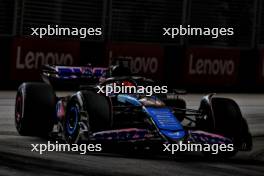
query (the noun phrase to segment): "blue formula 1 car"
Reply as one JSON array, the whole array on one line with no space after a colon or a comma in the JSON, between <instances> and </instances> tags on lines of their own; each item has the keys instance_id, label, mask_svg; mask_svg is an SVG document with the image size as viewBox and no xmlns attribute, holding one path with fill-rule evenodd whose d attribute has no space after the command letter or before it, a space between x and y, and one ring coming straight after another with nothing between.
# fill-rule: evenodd
<instances>
[{"instance_id":1,"label":"blue formula 1 car","mask_svg":"<svg viewBox=\"0 0 264 176\"><path fill-rule=\"evenodd\" d=\"M234 100L220 97L216 97L212 94L205 96L201 99L199 109L187 109L185 99L180 98L180 92L175 90L157 94L146 95L146 92L118 93L110 91L107 96L105 93L109 87L120 85L136 88L140 87L155 86L154 81L141 77L130 76L126 70L117 66L109 68L75 67L45 65L42 70L43 83L24 83L19 87L16 98L15 113L15 123L18 133L22 135L34 135L45 136L50 135L55 136L68 143L76 143L80 141L95 142L103 142L107 141L117 143L134 143L141 142L150 143L153 141L163 143L174 143L191 141L192 143L221 144L228 144L232 143L234 146L234 151L230 152L228 156L234 155L237 151L244 151L251 150L252 146L252 138L246 120L243 118L238 105ZM51 85L58 82L69 82L80 85L80 89L70 96L62 97L57 97Z\"/></svg>"}]
</instances>

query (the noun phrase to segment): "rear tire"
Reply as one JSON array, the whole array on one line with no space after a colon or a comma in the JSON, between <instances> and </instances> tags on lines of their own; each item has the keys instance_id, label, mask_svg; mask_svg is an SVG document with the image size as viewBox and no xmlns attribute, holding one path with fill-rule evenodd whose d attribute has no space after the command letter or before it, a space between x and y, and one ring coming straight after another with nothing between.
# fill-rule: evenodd
<instances>
[{"instance_id":1,"label":"rear tire","mask_svg":"<svg viewBox=\"0 0 264 176\"><path fill-rule=\"evenodd\" d=\"M23 83L18 89L16 97L15 114L15 123L17 131L20 135L35 136L47 136L50 131L52 130L54 123L55 110L56 98L55 94L52 88L48 84L42 83Z\"/></svg>"}]
</instances>

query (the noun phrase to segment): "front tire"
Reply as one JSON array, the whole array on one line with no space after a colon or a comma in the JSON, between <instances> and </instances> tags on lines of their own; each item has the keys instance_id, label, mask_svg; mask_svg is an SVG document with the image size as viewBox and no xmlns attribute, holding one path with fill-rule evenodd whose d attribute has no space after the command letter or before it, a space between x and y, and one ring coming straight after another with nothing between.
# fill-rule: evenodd
<instances>
[{"instance_id":1,"label":"front tire","mask_svg":"<svg viewBox=\"0 0 264 176\"><path fill-rule=\"evenodd\" d=\"M214 97L216 98L212 98L212 107L215 120L215 131L218 133L230 138L234 143L234 145L236 149L251 150L252 146L252 138L250 133L248 127L247 121L243 117L239 107L235 101L231 99Z\"/></svg>"},{"instance_id":2,"label":"front tire","mask_svg":"<svg viewBox=\"0 0 264 176\"><path fill-rule=\"evenodd\" d=\"M56 97L52 88L48 84L42 83L23 83L18 89L16 97L15 112L15 124L17 130L20 135L37 136L47 136L50 131L52 130L54 122L55 111Z\"/></svg>"},{"instance_id":3,"label":"front tire","mask_svg":"<svg viewBox=\"0 0 264 176\"><path fill-rule=\"evenodd\" d=\"M83 134L85 138L89 140L89 136L92 132L96 132L106 130L111 128L112 124L112 116L111 103L108 97L98 94L94 91L80 91L73 95L70 99L67 106L65 119L64 124L64 137L66 143L77 143L80 138L81 138Z\"/></svg>"},{"instance_id":4,"label":"front tire","mask_svg":"<svg viewBox=\"0 0 264 176\"><path fill-rule=\"evenodd\" d=\"M231 99L218 97L212 97L210 104L206 106L202 106L202 109L200 109L204 114L206 118L202 119L198 121L198 127L212 133L219 134L232 140L234 147L234 151L226 152L218 152L217 158L221 157L225 158L234 156L239 150L250 150L252 147L252 138L250 133L248 129L247 121L243 118L239 107L235 101ZM216 157L216 156L206 152L205 155L210 156Z\"/></svg>"},{"instance_id":5,"label":"front tire","mask_svg":"<svg viewBox=\"0 0 264 176\"><path fill-rule=\"evenodd\" d=\"M80 124L82 107L81 105L76 98L72 98L74 99L71 99L67 106L65 119L64 126L64 136L66 143L73 144L73 143L77 143L80 136ZM88 127L89 126L88 123L90 122L86 121Z\"/></svg>"}]
</instances>

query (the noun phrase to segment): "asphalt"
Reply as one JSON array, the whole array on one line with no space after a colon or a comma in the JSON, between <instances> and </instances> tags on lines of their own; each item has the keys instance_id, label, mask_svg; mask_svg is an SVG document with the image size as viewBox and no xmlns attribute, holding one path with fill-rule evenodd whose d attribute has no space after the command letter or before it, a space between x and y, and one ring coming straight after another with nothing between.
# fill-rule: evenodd
<instances>
[{"instance_id":1,"label":"asphalt","mask_svg":"<svg viewBox=\"0 0 264 176\"><path fill-rule=\"evenodd\" d=\"M102 176L111 175L116 176L120 175L125 176L160 176L171 176L187 176L185 175L198 176L200 175L205 176L210 175L218 176L233 175L264 176L264 95L260 94L222 94L218 95L235 99L240 106L243 114L249 124L250 130L254 136L253 139L254 147L252 151L248 152L241 152L236 156L230 159L222 161L216 160L208 160L201 155L196 153L180 153L176 155L164 155L156 154L148 155L144 154L136 155L128 155L113 153L89 153L85 155L81 155L73 152L47 152L41 155L37 152L32 152L31 144L42 143L47 143L46 140L35 137L31 137L19 136L15 130L14 121L14 104L15 92L0 92L0 175L6 176L21 175L37 176L47 175L51 176L60 175L91 175ZM202 95L200 94L192 94L184 96L190 108L196 108ZM59 93L63 95L68 93Z\"/></svg>"}]
</instances>

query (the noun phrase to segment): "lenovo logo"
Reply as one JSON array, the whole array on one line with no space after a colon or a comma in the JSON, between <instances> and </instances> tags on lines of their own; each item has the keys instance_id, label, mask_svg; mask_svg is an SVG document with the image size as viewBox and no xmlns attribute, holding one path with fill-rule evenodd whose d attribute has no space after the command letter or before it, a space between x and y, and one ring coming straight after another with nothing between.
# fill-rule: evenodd
<instances>
[{"instance_id":1,"label":"lenovo logo","mask_svg":"<svg viewBox=\"0 0 264 176\"><path fill-rule=\"evenodd\" d=\"M16 51L17 55L16 56L16 69L38 69L41 65L48 64L67 65L72 65L74 61L73 58L73 56L69 53L49 52L37 51L33 51L29 50L24 53L21 52L21 46L17 46Z\"/></svg>"},{"instance_id":2,"label":"lenovo logo","mask_svg":"<svg viewBox=\"0 0 264 176\"><path fill-rule=\"evenodd\" d=\"M234 74L235 72L235 62L233 59L215 58L212 59L208 58L194 58L193 54L190 54L188 60L189 61L188 68L189 71L187 72L191 75L212 75L229 76Z\"/></svg>"}]
</instances>

